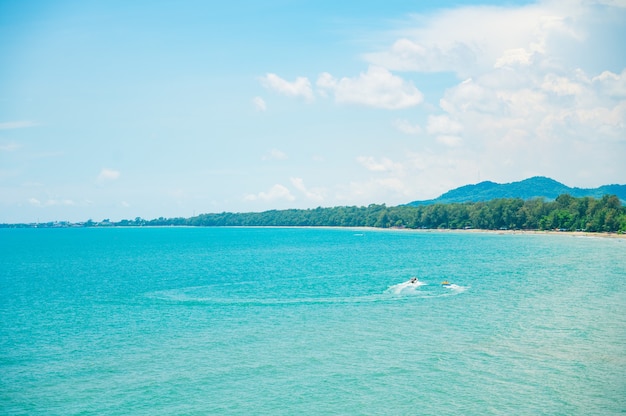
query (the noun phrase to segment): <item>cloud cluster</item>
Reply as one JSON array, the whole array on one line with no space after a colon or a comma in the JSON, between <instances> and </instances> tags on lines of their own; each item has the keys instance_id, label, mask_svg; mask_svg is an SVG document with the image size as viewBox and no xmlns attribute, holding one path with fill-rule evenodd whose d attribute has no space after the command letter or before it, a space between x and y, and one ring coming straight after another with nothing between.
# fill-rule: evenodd
<instances>
[{"instance_id":1,"label":"cloud cluster","mask_svg":"<svg viewBox=\"0 0 626 416\"><path fill-rule=\"evenodd\" d=\"M356 104L393 110L407 108L420 104L423 100L423 95L413 84L393 74L385 68L376 66L370 66L367 71L354 78L345 77L338 80L329 73L321 73L316 85L321 89L323 96L327 93L332 93L337 103Z\"/></svg>"},{"instance_id":2,"label":"cloud cluster","mask_svg":"<svg viewBox=\"0 0 626 416\"><path fill-rule=\"evenodd\" d=\"M273 202L283 200L290 201L294 201L295 197L291 193L288 188L283 185L279 184L274 184L267 192L263 191L256 194L249 194L244 196L244 200L250 202L254 201L269 202Z\"/></svg>"},{"instance_id":3,"label":"cloud cluster","mask_svg":"<svg viewBox=\"0 0 626 416\"><path fill-rule=\"evenodd\" d=\"M604 7L592 1L545 1L524 6L506 7L465 7L441 11L429 16L414 16L411 26L394 32L397 38L388 49L363 55L369 63L397 71L411 71L419 73L451 71L463 80L446 89L440 97L438 108L428 115L423 129L407 120L393 124L397 130L429 139L449 150L429 155L440 164L428 169L442 171L446 178L458 177L447 163L451 160L473 172L481 171L488 179L515 180L534 174L573 178L579 183L595 178L589 185L597 185L626 176L626 164L620 161L626 153L626 70L620 58L617 72L601 65L608 60L597 51L611 50L620 55L620 23L626 20L626 2L606 2ZM467 183L467 177L454 185ZM402 162L409 167L412 160Z\"/></svg>"},{"instance_id":4,"label":"cloud cluster","mask_svg":"<svg viewBox=\"0 0 626 416\"><path fill-rule=\"evenodd\" d=\"M312 188L308 188L304 183L304 179L295 177L290 179L292 186L297 190L302 193L305 198L309 201L319 203L323 202L325 200L327 192L326 189L320 187Z\"/></svg>"},{"instance_id":5,"label":"cloud cluster","mask_svg":"<svg viewBox=\"0 0 626 416\"><path fill-rule=\"evenodd\" d=\"M345 104L353 104L392 110L407 108L420 104L423 100L423 94L417 89L413 83L391 73L388 69L377 66L370 66L367 71L362 73L355 77L343 77L338 79L327 72L322 73L318 78L316 84L318 96L323 97L333 96L336 103ZM300 97L311 103L315 97L309 78L299 76L295 81L290 82L270 73L261 78L262 85L269 89L287 96Z\"/></svg>"},{"instance_id":6,"label":"cloud cluster","mask_svg":"<svg viewBox=\"0 0 626 416\"><path fill-rule=\"evenodd\" d=\"M40 207L63 206L73 206L77 204L74 201L69 199L48 199L43 202L36 198L33 197L28 199L29 204L33 206Z\"/></svg>"},{"instance_id":7,"label":"cloud cluster","mask_svg":"<svg viewBox=\"0 0 626 416\"><path fill-rule=\"evenodd\" d=\"M259 79L263 86L269 89L290 97L299 97L309 101L313 100L314 97L310 81L305 77L297 77L295 81L290 82L273 73L269 73Z\"/></svg>"},{"instance_id":8,"label":"cloud cluster","mask_svg":"<svg viewBox=\"0 0 626 416\"><path fill-rule=\"evenodd\" d=\"M407 114L391 123L395 129L414 138L414 150L403 158L397 155L358 156L357 162L369 176L350 182L348 186L337 185L337 193L347 200L361 196L419 195L434 197L440 191L481 179L511 181L534 175L546 175L561 180L567 179L577 186L595 186L626 177L626 69L620 38L625 34L626 3L622 0L544 0L520 6L465 6L412 16L401 26L388 32L388 47L362 54L368 69L355 76L338 78L324 71L314 84L303 76L290 83L273 74L268 74L263 84L276 92L305 98L308 103L328 97L341 104L365 106L389 110L413 108L424 102L423 94L406 76L410 73L419 87L420 74L453 73L458 79L439 92L437 102L416 108L414 120Z\"/></svg>"},{"instance_id":9,"label":"cloud cluster","mask_svg":"<svg viewBox=\"0 0 626 416\"><path fill-rule=\"evenodd\" d=\"M413 123L405 119L397 119L393 121L392 126L399 131L405 134L412 135L417 135L422 134L423 130L419 124Z\"/></svg>"},{"instance_id":10,"label":"cloud cluster","mask_svg":"<svg viewBox=\"0 0 626 416\"><path fill-rule=\"evenodd\" d=\"M407 25L409 27L397 32L399 37L388 49L364 54L364 58L370 63L399 71L432 72L454 72L462 78L473 76L491 68L522 64L527 65L532 64L536 55L554 52L554 41L580 41L584 39L584 27L580 22L591 10L581 1L561 1L557 0L519 6L470 6L441 10L429 15L415 15Z\"/></svg>"},{"instance_id":11,"label":"cloud cluster","mask_svg":"<svg viewBox=\"0 0 626 416\"><path fill-rule=\"evenodd\" d=\"M403 167L399 164L394 162L390 159L385 157L378 159L374 157L370 156L358 156L357 159L358 163L365 167L368 171L373 172L398 172Z\"/></svg>"},{"instance_id":12,"label":"cloud cluster","mask_svg":"<svg viewBox=\"0 0 626 416\"><path fill-rule=\"evenodd\" d=\"M275 203L280 202L292 202L298 200L299 198L295 196L289 188L282 184L274 184L268 191L264 191L254 194L248 194L243 197L243 200L249 202L262 202L264 203L271 202ZM310 188L306 186L303 179L298 177L291 177L289 181L293 189L299 192L300 195L308 202L321 203L326 199L327 191L325 188L319 187Z\"/></svg>"}]
</instances>

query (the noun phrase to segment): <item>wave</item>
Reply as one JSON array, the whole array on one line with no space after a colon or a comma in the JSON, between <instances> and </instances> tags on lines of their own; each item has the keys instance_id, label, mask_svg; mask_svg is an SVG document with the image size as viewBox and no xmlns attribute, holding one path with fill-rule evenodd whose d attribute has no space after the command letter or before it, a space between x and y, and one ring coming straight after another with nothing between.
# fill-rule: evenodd
<instances>
[{"instance_id":1,"label":"wave","mask_svg":"<svg viewBox=\"0 0 626 416\"><path fill-rule=\"evenodd\" d=\"M264 297L255 292L241 291L224 293L224 285L218 285L196 286L145 293L145 297L154 300L177 304L196 305L228 305L237 306L250 305L255 306L313 304L331 304L364 303L392 301L407 297L429 298L455 295L464 292L468 288L454 284L444 287L448 290L443 291L437 286L433 286L427 290L422 289L427 283L419 280L415 281L410 280L390 286L382 292L371 294L343 294L326 296L292 297Z\"/></svg>"},{"instance_id":2,"label":"wave","mask_svg":"<svg viewBox=\"0 0 626 416\"><path fill-rule=\"evenodd\" d=\"M460 294L468 290L469 286L461 286L456 284L436 285L431 286L428 288L420 288L429 284L422 281L414 281L409 280L389 287L385 292L385 294L400 297L409 296L423 298L434 298L452 296Z\"/></svg>"},{"instance_id":3,"label":"wave","mask_svg":"<svg viewBox=\"0 0 626 416\"><path fill-rule=\"evenodd\" d=\"M386 293L397 295L406 295L417 294L420 287L427 284L418 280L409 279L408 281L394 285L389 287L385 292Z\"/></svg>"},{"instance_id":4,"label":"wave","mask_svg":"<svg viewBox=\"0 0 626 416\"><path fill-rule=\"evenodd\" d=\"M461 286L454 284L450 284L443 287L453 292L457 293L461 293L467 290L469 288L465 286Z\"/></svg>"},{"instance_id":5,"label":"wave","mask_svg":"<svg viewBox=\"0 0 626 416\"><path fill-rule=\"evenodd\" d=\"M178 289L167 290L147 293L145 296L150 299L174 303L183 304L225 305L240 306L244 305L251 306L289 305L306 304L326 304L349 303L361 303L381 301L383 298L379 295L339 296L301 297L266 297L250 296L244 293L234 293L226 295L218 293L220 287L210 286L197 286Z\"/></svg>"}]
</instances>

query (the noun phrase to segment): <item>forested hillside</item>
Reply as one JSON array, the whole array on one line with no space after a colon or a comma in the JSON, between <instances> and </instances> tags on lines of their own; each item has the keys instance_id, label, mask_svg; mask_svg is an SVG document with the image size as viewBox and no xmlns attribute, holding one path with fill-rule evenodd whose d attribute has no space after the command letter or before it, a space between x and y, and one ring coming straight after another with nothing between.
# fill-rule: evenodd
<instances>
[{"instance_id":1,"label":"forested hillside","mask_svg":"<svg viewBox=\"0 0 626 416\"><path fill-rule=\"evenodd\" d=\"M471 185L467 185L448 191L436 199L421 201L414 201L408 204L417 206L438 203L454 203L487 201L502 198L519 198L525 200L536 198L541 198L552 201L560 195L565 194L580 198L585 197L591 197L599 199L606 195L616 195L624 204L626 200L626 185L604 185L597 188L572 188L550 178L544 177L533 177L521 181L502 184L486 181Z\"/></svg>"}]
</instances>

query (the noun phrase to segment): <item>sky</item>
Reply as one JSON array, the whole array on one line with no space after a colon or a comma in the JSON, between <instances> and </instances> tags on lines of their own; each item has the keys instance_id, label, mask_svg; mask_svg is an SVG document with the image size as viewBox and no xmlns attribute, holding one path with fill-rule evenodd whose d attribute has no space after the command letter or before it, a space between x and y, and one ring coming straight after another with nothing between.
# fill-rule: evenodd
<instances>
[{"instance_id":1,"label":"sky","mask_svg":"<svg viewBox=\"0 0 626 416\"><path fill-rule=\"evenodd\" d=\"M504 183L545 175L572 187L589 188L626 181L626 0L484 1L361 1L357 2L280 0L182 1L0 0L0 223L171 218L218 212L249 212L276 209L386 204L392 206L436 197L454 188L487 180Z\"/></svg>"}]
</instances>

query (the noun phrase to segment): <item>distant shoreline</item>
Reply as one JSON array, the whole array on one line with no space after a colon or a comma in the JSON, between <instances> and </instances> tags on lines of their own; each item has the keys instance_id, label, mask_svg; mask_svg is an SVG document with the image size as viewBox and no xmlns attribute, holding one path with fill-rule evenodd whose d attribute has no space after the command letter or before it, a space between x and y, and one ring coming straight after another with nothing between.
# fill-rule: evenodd
<instances>
[{"instance_id":1,"label":"distant shoreline","mask_svg":"<svg viewBox=\"0 0 626 416\"><path fill-rule=\"evenodd\" d=\"M388 230L411 231L437 233L477 233L492 234L511 235L515 234L538 235L559 235L573 237L590 237L613 238L621 238L626 239L626 234L603 232L575 231L536 230L485 230L478 228L463 229L459 228L454 229L450 228L439 228L435 229L431 228L424 229L404 228L383 228ZM372 227L372 229L378 230L379 228Z\"/></svg>"},{"instance_id":2,"label":"distant shoreline","mask_svg":"<svg viewBox=\"0 0 626 416\"><path fill-rule=\"evenodd\" d=\"M6 226L0 228L11 229L93 229L121 229L126 228L131 229L150 228L150 229L161 228L258 228L313 229L341 229L359 231L393 231L423 233L478 233L504 235L554 235L576 237L626 239L626 233L606 232L568 231L546 230L495 230L471 228L469 229L460 229L440 228L436 229L426 228L377 227L359 226L330 226L326 225L316 226L289 225L285 226L273 226L259 225L233 226L229 225L223 226L204 226L182 225L133 225L129 226L123 225L108 225L104 226L77 227L73 226L49 227L39 227L35 226L19 227Z\"/></svg>"},{"instance_id":3,"label":"distant shoreline","mask_svg":"<svg viewBox=\"0 0 626 416\"><path fill-rule=\"evenodd\" d=\"M573 231L537 230L506 230L472 229L423 229L390 227L386 228L372 227L354 227L332 226L256 226L250 227L245 226L233 228L298 228L343 229L359 231L394 231L424 233L479 233L503 235L554 235L575 237L604 238L626 239L626 233L598 232Z\"/></svg>"}]
</instances>

